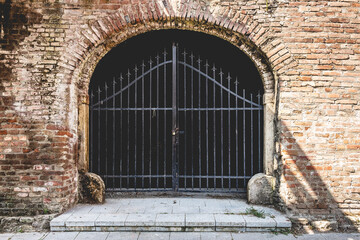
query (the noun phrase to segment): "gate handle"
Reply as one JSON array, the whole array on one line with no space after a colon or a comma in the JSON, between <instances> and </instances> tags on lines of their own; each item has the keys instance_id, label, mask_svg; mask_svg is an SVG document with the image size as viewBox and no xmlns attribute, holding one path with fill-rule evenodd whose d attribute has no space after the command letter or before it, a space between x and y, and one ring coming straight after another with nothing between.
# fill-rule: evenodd
<instances>
[{"instance_id":1,"label":"gate handle","mask_svg":"<svg viewBox=\"0 0 360 240\"><path fill-rule=\"evenodd\" d=\"M179 129L177 128L174 130L172 130L172 135L175 136L177 134L184 134L184 131L179 131Z\"/></svg>"}]
</instances>

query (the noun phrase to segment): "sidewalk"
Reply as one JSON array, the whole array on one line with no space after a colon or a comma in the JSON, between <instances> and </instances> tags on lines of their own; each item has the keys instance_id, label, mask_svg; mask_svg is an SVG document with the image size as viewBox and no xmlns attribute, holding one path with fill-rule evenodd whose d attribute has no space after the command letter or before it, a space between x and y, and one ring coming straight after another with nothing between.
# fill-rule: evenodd
<instances>
[{"instance_id":1,"label":"sidewalk","mask_svg":"<svg viewBox=\"0 0 360 240\"><path fill-rule=\"evenodd\" d=\"M287 235L270 233L230 233L208 232L203 232L199 233L195 232L123 232L49 232L45 233L33 232L31 233L6 233L0 234L0 240L116 240L120 239L129 240L201 240L251 240L253 239L258 240L268 239L275 240L351 240L360 240L360 233L330 233L295 236L291 234Z\"/></svg>"},{"instance_id":2,"label":"sidewalk","mask_svg":"<svg viewBox=\"0 0 360 240\"><path fill-rule=\"evenodd\" d=\"M126 231L169 232L207 232L211 231L228 232L242 232L285 231L291 228L291 223L284 214L270 207L262 206L257 206L249 204L243 199L222 199L191 197L165 197L157 198L146 197L142 198L135 198L107 199L105 203L101 205L80 204L68 211L53 219L50 224L50 228L52 232L74 231L88 232L92 231L97 232L122 232ZM247 211L252 211L260 216L257 217L252 214L247 214Z\"/></svg>"}]
</instances>

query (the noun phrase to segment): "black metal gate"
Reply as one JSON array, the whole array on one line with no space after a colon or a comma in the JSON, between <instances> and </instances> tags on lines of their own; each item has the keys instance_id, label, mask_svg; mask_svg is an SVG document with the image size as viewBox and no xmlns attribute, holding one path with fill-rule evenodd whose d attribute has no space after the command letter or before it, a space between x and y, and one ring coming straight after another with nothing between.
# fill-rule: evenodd
<instances>
[{"instance_id":1,"label":"black metal gate","mask_svg":"<svg viewBox=\"0 0 360 240\"><path fill-rule=\"evenodd\" d=\"M177 45L173 44L170 56L165 50L162 54L143 62L140 67L135 66L134 70L113 79L111 83L104 83L104 88L90 89L90 170L100 175L104 180L108 191L201 191L224 192L244 192L248 181L254 174L262 171L263 122L261 97L260 93L247 93L238 86L239 81L248 81L245 76L238 78L231 78L230 74L225 75L221 69L216 69L214 63L210 66L207 60L202 60L183 50L180 54Z\"/></svg>"}]
</instances>

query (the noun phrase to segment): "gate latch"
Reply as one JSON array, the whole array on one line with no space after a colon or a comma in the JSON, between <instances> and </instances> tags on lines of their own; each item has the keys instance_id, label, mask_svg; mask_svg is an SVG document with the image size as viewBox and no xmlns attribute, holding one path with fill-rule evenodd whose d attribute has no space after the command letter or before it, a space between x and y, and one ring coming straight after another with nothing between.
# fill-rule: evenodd
<instances>
[{"instance_id":1,"label":"gate latch","mask_svg":"<svg viewBox=\"0 0 360 240\"><path fill-rule=\"evenodd\" d=\"M179 128L174 129L176 130L172 130L172 135L174 136L178 134L184 134L184 131L180 131Z\"/></svg>"}]
</instances>

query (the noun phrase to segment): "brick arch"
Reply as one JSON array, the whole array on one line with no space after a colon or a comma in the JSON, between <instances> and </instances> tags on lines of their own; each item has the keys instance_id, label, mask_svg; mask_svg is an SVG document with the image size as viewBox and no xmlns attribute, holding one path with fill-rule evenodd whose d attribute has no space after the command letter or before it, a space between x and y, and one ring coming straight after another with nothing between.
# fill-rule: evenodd
<instances>
[{"instance_id":1,"label":"brick arch","mask_svg":"<svg viewBox=\"0 0 360 240\"><path fill-rule=\"evenodd\" d=\"M77 52L75 56L71 51L64 55L69 59L63 59L66 65L70 63L75 69L70 78L70 81L77 84L80 90L82 95L86 92L92 74L97 64L103 56L118 44L136 35L154 30L165 29L179 29L197 31L216 36L229 42L244 52L255 64L258 69L263 81L265 92L274 95L275 89L275 81L276 75L285 71L290 67L294 67L296 63L289 52L281 41L272 37L271 30L247 15L238 13L232 15L228 12L211 11L203 1L190 1L187 3L177 0L167 0L160 2L151 0L140 4L115 5L116 10L107 16L100 19L90 21L85 27L77 32L77 39L68 46L69 52L76 48Z\"/></svg>"},{"instance_id":2,"label":"brick arch","mask_svg":"<svg viewBox=\"0 0 360 240\"><path fill-rule=\"evenodd\" d=\"M73 86L77 86L77 95L79 99L79 137L80 154L78 168L87 170L88 162L87 140L88 142L87 123L88 116L87 97L88 87L93 71L103 56L120 43L134 36L150 31L163 29L178 29L196 31L216 36L232 44L244 52L253 61L259 72L263 82L264 90L264 130L264 169L265 173L274 175L275 128L276 96L277 74L285 71L296 63L281 41L271 38L270 30L266 29L256 22L249 19L245 19L237 21L224 17L215 17L209 13L198 12L184 10L184 12L175 12L171 9L159 9L156 4L152 12L145 14L139 10L123 7L111 15L88 23L87 28L78 33L79 41L75 43L76 47L67 49L80 49L75 59L68 61L74 63L75 69L70 80ZM66 56L75 55L70 53Z\"/></svg>"}]
</instances>

